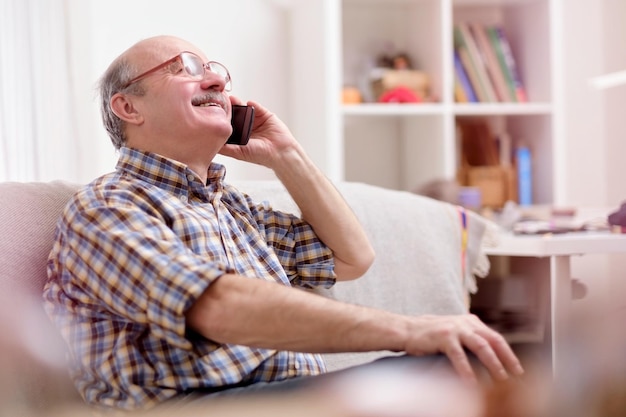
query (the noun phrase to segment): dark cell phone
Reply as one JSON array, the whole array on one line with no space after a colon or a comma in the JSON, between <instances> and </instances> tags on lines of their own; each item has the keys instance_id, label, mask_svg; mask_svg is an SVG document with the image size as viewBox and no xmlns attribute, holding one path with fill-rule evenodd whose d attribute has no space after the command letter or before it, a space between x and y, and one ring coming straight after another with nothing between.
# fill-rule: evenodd
<instances>
[{"instance_id":1,"label":"dark cell phone","mask_svg":"<svg viewBox=\"0 0 626 417\"><path fill-rule=\"evenodd\" d=\"M248 143L254 120L254 107L242 105L232 105L232 115L231 122L233 129L233 131L227 142L229 144L245 145Z\"/></svg>"}]
</instances>

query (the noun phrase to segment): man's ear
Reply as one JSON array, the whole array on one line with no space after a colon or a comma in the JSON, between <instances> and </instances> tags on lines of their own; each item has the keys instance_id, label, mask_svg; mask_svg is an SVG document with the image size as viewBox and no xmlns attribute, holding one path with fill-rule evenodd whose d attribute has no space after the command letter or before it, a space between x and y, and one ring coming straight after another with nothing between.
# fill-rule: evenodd
<instances>
[{"instance_id":1,"label":"man's ear","mask_svg":"<svg viewBox=\"0 0 626 417\"><path fill-rule=\"evenodd\" d=\"M133 102L132 98L124 94L118 93L111 98L110 105L113 112L122 120L127 123L139 125L139 124L143 123L143 116L135 106Z\"/></svg>"}]
</instances>

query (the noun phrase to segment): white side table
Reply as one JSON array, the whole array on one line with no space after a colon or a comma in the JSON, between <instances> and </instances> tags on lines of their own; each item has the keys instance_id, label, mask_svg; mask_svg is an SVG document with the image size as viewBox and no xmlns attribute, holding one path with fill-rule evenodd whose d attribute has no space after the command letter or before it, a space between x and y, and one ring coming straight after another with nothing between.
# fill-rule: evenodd
<instances>
[{"instance_id":1,"label":"white side table","mask_svg":"<svg viewBox=\"0 0 626 417\"><path fill-rule=\"evenodd\" d=\"M561 365L559 353L565 346L561 346L565 322L569 317L572 296L571 291L570 257L576 255L607 253L626 253L626 234L615 234L607 232L571 232L573 233L542 235L525 235L501 234L497 246L484 248L486 255L520 257L550 257L550 295L551 305L550 320L552 332L551 346L553 375L558 376Z\"/></svg>"}]
</instances>

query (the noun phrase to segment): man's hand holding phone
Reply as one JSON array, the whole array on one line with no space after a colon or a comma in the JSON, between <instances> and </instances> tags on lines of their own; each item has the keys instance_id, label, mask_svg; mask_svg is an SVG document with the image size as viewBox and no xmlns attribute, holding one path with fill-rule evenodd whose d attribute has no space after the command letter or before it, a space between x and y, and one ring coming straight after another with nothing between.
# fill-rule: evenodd
<instances>
[{"instance_id":1,"label":"man's hand holding phone","mask_svg":"<svg viewBox=\"0 0 626 417\"><path fill-rule=\"evenodd\" d=\"M250 130L249 136L252 140L245 146L227 144L218 152L225 156L264 166L273 170L283 169L285 164L292 164L284 159L290 155L300 155L304 153L302 148L283 121L276 115L259 103L254 101L244 102L231 94L230 99L232 108L231 117L234 131L244 123L242 140L237 141L243 144L249 122ZM233 133L233 142L239 133ZM246 107L250 117L245 117ZM251 110L255 113L250 115Z\"/></svg>"}]
</instances>

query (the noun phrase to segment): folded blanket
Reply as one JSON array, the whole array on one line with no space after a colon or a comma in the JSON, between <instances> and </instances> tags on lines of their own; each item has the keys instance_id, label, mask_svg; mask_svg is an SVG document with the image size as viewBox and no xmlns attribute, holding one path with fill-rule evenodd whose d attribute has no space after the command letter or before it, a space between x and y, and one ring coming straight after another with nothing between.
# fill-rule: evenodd
<instances>
[{"instance_id":1,"label":"folded blanket","mask_svg":"<svg viewBox=\"0 0 626 417\"><path fill-rule=\"evenodd\" d=\"M474 212L463 210L457 206L407 192L397 191L359 183L344 182L336 185L363 225L376 251L375 262L364 276L358 280L339 283L329 290L317 290L321 294L343 301L410 315L429 314L455 314L467 312L469 294L476 291L475 276L485 276L489 269L489 262L481 247L482 240L487 232L488 222ZM297 208L280 183L269 181L262 184L242 182L234 184L254 198L269 200L274 208L297 213ZM365 354L345 354L325 355L329 369L336 369L367 361L386 354L381 352Z\"/></svg>"}]
</instances>

